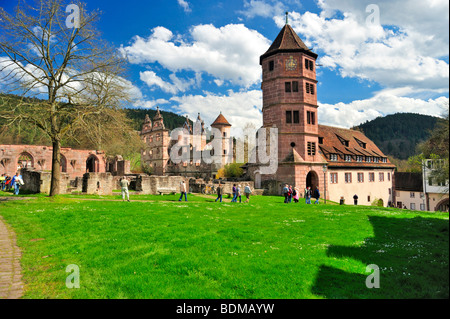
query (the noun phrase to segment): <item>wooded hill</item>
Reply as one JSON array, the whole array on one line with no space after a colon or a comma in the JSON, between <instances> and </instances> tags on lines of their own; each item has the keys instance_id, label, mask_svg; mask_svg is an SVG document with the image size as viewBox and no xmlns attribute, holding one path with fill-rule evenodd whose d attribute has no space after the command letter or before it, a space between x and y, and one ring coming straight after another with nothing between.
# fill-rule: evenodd
<instances>
[{"instance_id":1,"label":"wooded hill","mask_svg":"<svg viewBox=\"0 0 450 319\"><path fill-rule=\"evenodd\" d=\"M435 127L438 121L443 121L443 119L436 117L411 113L396 113L396 114L379 117L371 121L368 121L353 128L362 130L366 136L374 142L381 150L384 154L392 156L396 158L405 160L417 153L416 147L420 143L428 139L432 131Z\"/></svg>"},{"instance_id":2,"label":"wooded hill","mask_svg":"<svg viewBox=\"0 0 450 319\"><path fill-rule=\"evenodd\" d=\"M0 118L0 144L18 144L41 145L51 145L49 138L37 127L32 127L23 123L15 123L18 125L6 125L6 121ZM124 109L125 114L131 121L130 129L137 131L140 131L146 114L148 114L151 120L155 115L157 110L149 109L136 108L134 109ZM165 127L171 130L183 126L186 120L186 118L171 112L161 111L164 121ZM63 144L64 147L71 147L81 149L88 148L86 149L92 148L92 145L83 145L83 142L80 143L72 140L66 140ZM0 97L8 97L8 101L19 101L20 97L12 95L0 94ZM29 101L34 101L39 102L39 99L29 99Z\"/></svg>"}]
</instances>

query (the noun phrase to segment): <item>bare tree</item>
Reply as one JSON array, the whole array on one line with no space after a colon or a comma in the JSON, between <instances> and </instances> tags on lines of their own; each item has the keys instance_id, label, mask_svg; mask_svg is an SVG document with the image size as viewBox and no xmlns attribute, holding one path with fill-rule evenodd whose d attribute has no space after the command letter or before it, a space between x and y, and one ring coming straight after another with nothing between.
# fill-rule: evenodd
<instances>
[{"instance_id":1,"label":"bare tree","mask_svg":"<svg viewBox=\"0 0 450 319\"><path fill-rule=\"evenodd\" d=\"M35 0L34 6L20 0L13 15L0 8L0 82L8 93L18 94L23 98L12 104L5 95L0 98L0 116L11 124L22 123L39 127L50 137L53 148L52 164L51 197L59 192L61 157L60 152L62 139L80 129L95 131L100 130L101 121L111 117L125 102L130 102L130 83L122 77L126 61L114 48L101 39L100 33L96 30L95 25L99 18L99 11L86 12L84 3L75 1L57 0ZM34 96L40 100L28 99Z\"/></svg>"}]
</instances>

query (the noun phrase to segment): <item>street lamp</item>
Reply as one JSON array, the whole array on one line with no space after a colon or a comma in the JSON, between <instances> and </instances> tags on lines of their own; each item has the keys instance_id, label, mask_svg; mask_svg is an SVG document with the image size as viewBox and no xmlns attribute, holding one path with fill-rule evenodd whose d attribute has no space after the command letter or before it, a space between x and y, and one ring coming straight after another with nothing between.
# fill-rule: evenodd
<instances>
[{"instance_id":1,"label":"street lamp","mask_svg":"<svg viewBox=\"0 0 450 319\"><path fill-rule=\"evenodd\" d=\"M323 165L324 179L324 204L326 204L326 179L327 165L325 164Z\"/></svg>"}]
</instances>

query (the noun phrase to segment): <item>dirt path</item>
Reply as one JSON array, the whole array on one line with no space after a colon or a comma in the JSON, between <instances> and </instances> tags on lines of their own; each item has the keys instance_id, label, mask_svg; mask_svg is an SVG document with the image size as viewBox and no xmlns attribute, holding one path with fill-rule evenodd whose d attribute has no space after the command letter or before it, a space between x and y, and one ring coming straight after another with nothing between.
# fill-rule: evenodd
<instances>
[{"instance_id":1,"label":"dirt path","mask_svg":"<svg viewBox=\"0 0 450 319\"><path fill-rule=\"evenodd\" d=\"M16 299L21 298L23 291L23 284L21 281L21 270L20 261L21 253L19 248L16 244L16 237L13 231L5 222L0 215L0 299Z\"/></svg>"}]
</instances>

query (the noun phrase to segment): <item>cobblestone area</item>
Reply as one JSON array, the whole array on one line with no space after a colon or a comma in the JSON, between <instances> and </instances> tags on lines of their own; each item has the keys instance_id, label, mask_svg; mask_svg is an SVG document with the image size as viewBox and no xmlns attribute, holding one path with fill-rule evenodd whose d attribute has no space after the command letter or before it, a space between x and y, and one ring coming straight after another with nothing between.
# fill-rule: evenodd
<instances>
[{"instance_id":1,"label":"cobblestone area","mask_svg":"<svg viewBox=\"0 0 450 319\"><path fill-rule=\"evenodd\" d=\"M11 228L8 227L0 215L0 299L16 299L21 298L23 290L20 261L21 253L19 248L16 244L16 240L15 235Z\"/></svg>"}]
</instances>

